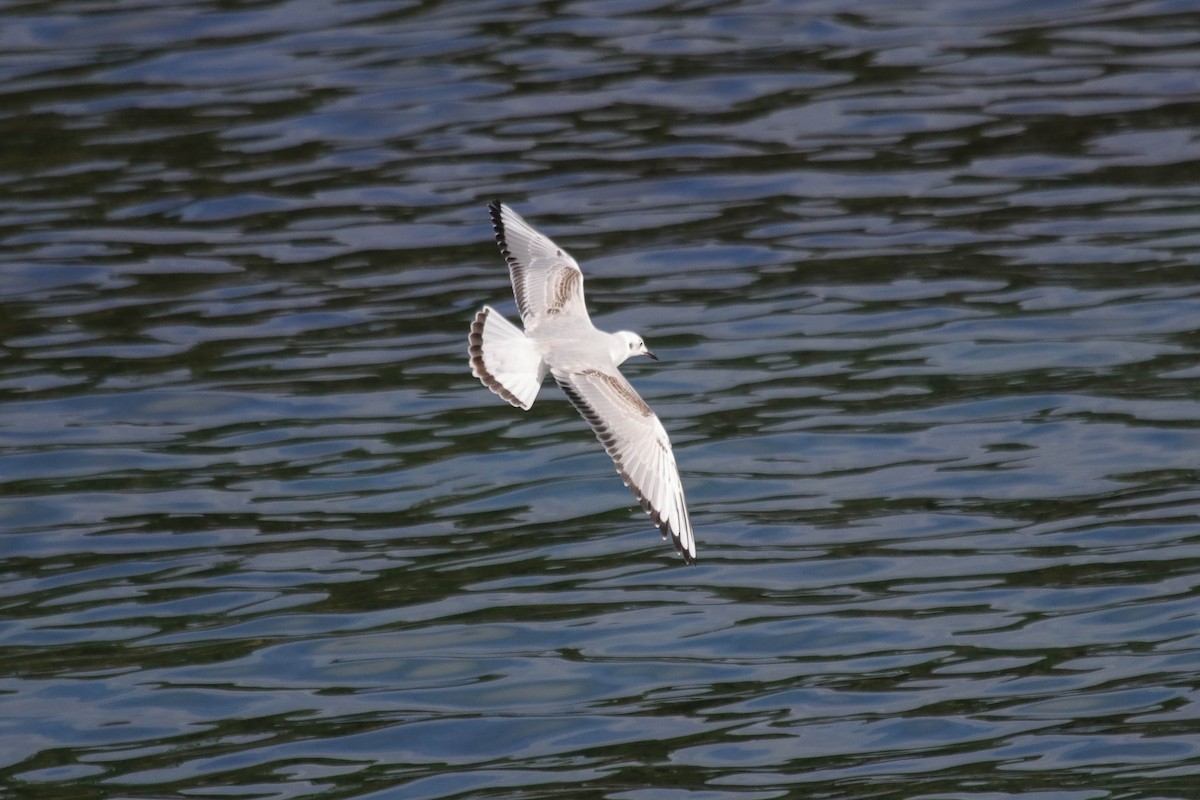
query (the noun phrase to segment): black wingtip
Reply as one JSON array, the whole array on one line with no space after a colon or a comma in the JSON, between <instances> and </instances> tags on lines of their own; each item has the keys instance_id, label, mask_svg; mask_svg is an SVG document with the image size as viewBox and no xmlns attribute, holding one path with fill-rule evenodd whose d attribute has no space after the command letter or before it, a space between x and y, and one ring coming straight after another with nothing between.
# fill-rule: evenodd
<instances>
[{"instance_id":1,"label":"black wingtip","mask_svg":"<svg viewBox=\"0 0 1200 800\"><path fill-rule=\"evenodd\" d=\"M503 207L501 202L497 199L490 202L488 206L495 234L495 240L502 254L506 261L510 261L511 257L506 242L506 233L502 215Z\"/></svg>"}]
</instances>

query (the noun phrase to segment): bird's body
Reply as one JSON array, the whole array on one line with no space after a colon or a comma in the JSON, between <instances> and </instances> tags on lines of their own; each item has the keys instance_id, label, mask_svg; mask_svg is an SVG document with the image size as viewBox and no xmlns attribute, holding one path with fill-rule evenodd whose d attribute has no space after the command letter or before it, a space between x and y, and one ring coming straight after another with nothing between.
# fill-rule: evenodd
<instances>
[{"instance_id":1,"label":"bird's body","mask_svg":"<svg viewBox=\"0 0 1200 800\"><path fill-rule=\"evenodd\" d=\"M511 281L524 327L523 332L488 305L478 312L470 330L469 351L472 372L484 385L514 406L529 410L547 373L551 374L604 446L624 480L665 537L669 536L686 562L695 562L695 541L678 472L668 436L659 419L618 370L619 365L636 354L655 358L638 335L628 331L607 333L592 326L584 301L582 273L574 259L505 205L495 202L489 205L498 243L509 267Z\"/></svg>"}]
</instances>

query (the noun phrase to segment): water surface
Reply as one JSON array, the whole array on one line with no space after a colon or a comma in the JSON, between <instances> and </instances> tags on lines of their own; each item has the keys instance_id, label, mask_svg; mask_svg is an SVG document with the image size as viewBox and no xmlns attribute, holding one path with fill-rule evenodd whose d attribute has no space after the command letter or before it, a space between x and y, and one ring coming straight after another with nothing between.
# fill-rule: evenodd
<instances>
[{"instance_id":1,"label":"water surface","mask_svg":"<svg viewBox=\"0 0 1200 800\"><path fill-rule=\"evenodd\" d=\"M15 3L0 12L0 428L0 790L20 798L855 798L1129 800L1194 797L1200 765L1200 186L1200 15L1187 4L1128 2L855 4L743 2L296 3ZM604 453L551 383L528 414L508 407L471 377L465 356L468 321L484 302L516 317L484 205L495 196L511 203L582 262L594 321L641 332L661 359L624 368L672 433L699 541L699 567L684 567L620 483Z\"/></svg>"}]
</instances>

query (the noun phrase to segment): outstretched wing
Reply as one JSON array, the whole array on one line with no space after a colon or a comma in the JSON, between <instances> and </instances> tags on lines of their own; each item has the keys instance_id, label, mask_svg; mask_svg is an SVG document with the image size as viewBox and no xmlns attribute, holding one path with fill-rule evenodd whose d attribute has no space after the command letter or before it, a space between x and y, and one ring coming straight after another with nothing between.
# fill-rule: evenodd
<instances>
[{"instance_id":1,"label":"outstretched wing","mask_svg":"<svg viewBox=\"0 0 1200 800\"><path fill-rule=\"evenodd\" d=\"M619 474L665 537L670 536L676 549L688 564L695 563L696 555L695 541L678 470L668 436L659 419L623 376L615 370L587 369L573 372L553 371L554 376L572 403L589 424L613 461Z\"/></svg>"},{"instance_id":2,"label":"outstretched wing","mask_svg":"<svg viewBox=\"0 0 1200 800\"><path fill-rule=\"evenodd\" d=\"M489 206L498 245L507 262L518 307L527 332L548 317L567 316L588 320L583 293L583 275L576 261L556 244L533 228L516 212L498 201L493 201Z\"/></svg>"}]
</instances>

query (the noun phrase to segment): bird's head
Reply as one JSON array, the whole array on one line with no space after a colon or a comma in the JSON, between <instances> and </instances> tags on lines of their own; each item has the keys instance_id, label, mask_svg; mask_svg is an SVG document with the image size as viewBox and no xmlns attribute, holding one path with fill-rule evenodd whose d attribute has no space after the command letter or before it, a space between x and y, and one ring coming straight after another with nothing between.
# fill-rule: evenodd
<instances>
[{"instance_id":1,"label":"bird's head","mask_svg":"<svg viewBox=\"0 0 1200 800\"><path fill-rule=\"evenodd\" d=\"M654 360L659 360L647 347L642 337L632 331L619 331L615 335L617 342L616 362L618 365L633 356L644 355Z\"/></svg>"}]
</instances>

